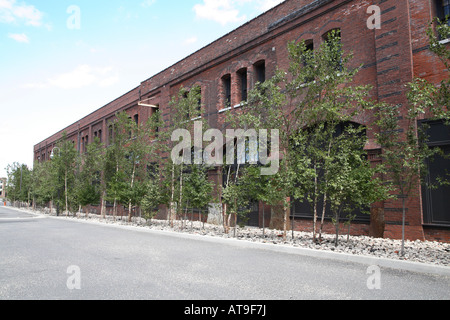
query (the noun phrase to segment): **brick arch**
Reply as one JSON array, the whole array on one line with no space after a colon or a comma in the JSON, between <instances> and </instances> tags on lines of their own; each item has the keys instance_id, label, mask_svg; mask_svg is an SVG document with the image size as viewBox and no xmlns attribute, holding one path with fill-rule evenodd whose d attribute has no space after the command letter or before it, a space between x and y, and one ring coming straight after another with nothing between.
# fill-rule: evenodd
<instances>
[{"instance_id":1,"label":"brick arch","mask_svg":"<svg viewBox=\"0 0 450 320\"><path fill-rule=\"evenodd\" d=\"M332 30L338 29L342 31L342 24L343 26L342 20L330 20L321 27L316 33L317 34L318 34L322 37Z\"/></svg>"}]
</instances>

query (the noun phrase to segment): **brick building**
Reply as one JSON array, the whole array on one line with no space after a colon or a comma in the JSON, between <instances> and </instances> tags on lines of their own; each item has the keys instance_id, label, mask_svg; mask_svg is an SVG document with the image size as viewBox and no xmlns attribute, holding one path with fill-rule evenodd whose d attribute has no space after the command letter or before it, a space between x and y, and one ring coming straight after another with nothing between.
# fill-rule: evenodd
<instances>
[{"instance_id":1,"label":"brick building","mask_svg":"<svg viewBox=\"0 0 450 320\"><path fill-rule=\"evenodd\" d=\"M178 91L181 86L188 88L200 85L205 112L202 116L206 118L211 128L222 128L223 114L228 100L235 109L255 83L273 75L276 67L286 69L288 65L287 42L305 40L313 46L319 45L330 30L339 29L344 50L354 52L352 64L364 66L355 79L356 84L369 84L373 86L372 96L381 101L393 104L406 104L406 84L418 76L437 84L448 76L448 72L438 58L429 51L426 29L434 16L443 17L450 9L449 1L444 0L288 0L282 3L166 69L146 80L133 89L106 105L33 147L35 161L46 161L64 130L80 151L96 136L107 144L110 133L110 125L116 112L125 110L137 121L144 121L158 109L166 121L170 119L169 101ZM450 189L428 190L421 188L408 201L406 237L410 239L431 239L450 241ZM401 237L401 202L387 201L371 209L382 211L386 222L385 237L397 238ZM432 123L432 143L436 146L444 146L449 153L450 133L440 122ZM292 214L295 218L295 229L311 231L311 217L301 212L300 206L294 205ZM366 25L370 15L366 10L372 4L381 8L381 29L371 29ZM353 226L352 233L366 235L371 233L370 217L360 217ZM368 132L370 155L372 161L380 161L378 155L380 150L374 141L374 132ZM262 205L257 203L250 221L256 225L262 225ZM431 176L444 167L449 168L449 162L441 159L438 165L432 168ZM367 125L366 121L371 121L369 116L364 121L356 118L355 122ZM218 174L215 178L220 185L221 178Z\"/></svg>"}]
</instances>

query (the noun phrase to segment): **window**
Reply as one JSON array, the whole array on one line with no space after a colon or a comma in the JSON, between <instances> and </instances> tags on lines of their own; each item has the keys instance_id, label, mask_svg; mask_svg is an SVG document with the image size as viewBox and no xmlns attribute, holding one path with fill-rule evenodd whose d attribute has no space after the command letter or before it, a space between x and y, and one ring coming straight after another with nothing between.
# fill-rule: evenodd
<instances>
[{"instance_id":1,"label":"window","mask_svg":"<svg viewBox=\"0 0 450 320\"><path fill-rule=\"evenodd\" d=\"M131 127L132 121L132 117L128 117L128 122L129 120L128 124L130 128L129 127L128 138L131 139L132 137L132 127L131 129L132 125Z\"/></svg>"},{"instance_id":2,"label":"window","mask_svg":"<svg viewBox=\"0 0 450 320\"><path fill-rule=\"evenodd\" d=\"M427 126L428 145L432 148L441 148L442 154L434 156L434 159L427 162L428 172L426 179L427 183L432 185L440 178L448 179L450 176L450 126L445 125L443 121L423 121L420 123L425 123ZM424 219L424 224L450 226L450 213L448 209L450 205L448 194L450 194L450 186L446 185L434 187L429 187L426 185L422 187L422 192Z\"/></svg>"},{"instance_id":3,"label":"window","mask_svg":"<svg viewBox=\"0 0 450 320\"><path fill-rule=\"evenodd\" d=\"M108 145L111 145L113 143L114 137L114 130L113 125L109 125L108 130Z\"/></svg>"},{"instance_id":4,"label":"window","mask_svg":"<svg viewBox=\"0 0 450 320\"><path fill-rule=\"evenodd\" d=\"M99 142L102 143L103 141L102 130L99 130L98 133Z\"/></svg>"},{"instance_id":5,"label":"window","mask_svg":"<svg viewBox=\"0 0 450 320\"><path fill-rule=\"evenodd\" d=\"M86 153L87 151L87 149L89 141L89 137L87 136L85 136L84 141L83 148L83 152Z\"/></svg>"},{"instance_id":6,"label":"window","mask_svg":"<svg viewBox=\"0 0 450 320\"><path fill-rule=\"evenodd\" d=\"M137 124L135 125L139 125L139 115L137 114L135 115L134 116L134 122Z\"/></svg>"},{"instance_id":7,"label":"window","mask_svg":"<svg viewBox=\"0 0 450 320\"><path fill-rule=\"evenodd\" d=\"M185 106L184 107L184 111L182 112L185 112L185 120L190 120L190 115L189 108ZM183 93L183 100L187 100L189 97L189 91L185 90Z\"/></svg>"},{"instance_id":8,"label":"window","mask_svg":"<svg viewBox=\"0 0 450 320\"><path fill-rule=\"evenodd\" d=\"M305 41L305 43L306 48L305 53L303 57L303 65L304 67L308 67L309 64L308 63L309 60L312 56L314 52L314 44L313 40L309 40ZM308 73L308 75L305 80L306 84L307 83L314 81L314 77L311 75L310 77Z\"/></svg>"},{"instance_id":9,"label":"window","mask_svg":"<svg viewBox=\"0 0 450 320\"><path fill-rule=\"evenodd\" d=\"M231 106L231 76L232 75L228 74L223 77L222 76L222 80L224 99L224 103L225 107L227 107Z\"/></svg>"},{"instance_id":10,"label":"window","mask_svg":"<svg viewBox=\"0 0 450 320\"><path fill-rule=\"evenodd\" d=\"M152 116L156 117L155 120L158 123L162 120L161 117L159 105L156 105L156 109L155 107L153 110ZM158 137L160 130L159 126L156 126L155 129L155 137Z\"/></svg>"},{"instance_id":11,"label":"window","mask_svg":"<svg viewBox=\"0 0 450 320\"><path fill-rule=\"evenodd\" d=\"M447 17L450 18L450 0L436 0L437 17L442 21L445 21ZM450 19L447 23L450 25Z\"/></svg>"},{"instance_id":12,"label":"window","mask_svg":"<svg viewBox=\"0 0 450 320\"><path fill-rule=\"evenodd\" d=\"M200 86L198 86L195 88L197 95L198 93L197 108L195 117L201 117L202 115L202 91Z\"/></svg>"},{"instance_id":13,"label":"window","mask_svg":"<svg viewBox=\"0 0 450 320\"><path fill-rule=\"evenodd\" d=\"M237 73L238 77L238 84L240 88L240 102L246 101L247 99L247 68L242 68L244 69L240 69Z\"/></svg>"},{"instance_id":14,"label":"window","mask_svg":"<svg viewBox=\"0 0 450 320\"><path fill-rule=\"evenodd\" d=\"M254 64L255 78L256 82L262 83L266 81L266 69L265 62L266 61L262 60Z\"/></svg>"},{"instance_id":15,"label":"window","mask_svg":"<svg viewBox=\"0 0 450 320\"><path fill-rule=\"evenodd\" d=\"M340 29L333 29L328 32L323 36L323 40L326 42L329 47L331 55L330 70L342 71L343 67L342 54L341 33Z\"/></svg>"}]
</instances>

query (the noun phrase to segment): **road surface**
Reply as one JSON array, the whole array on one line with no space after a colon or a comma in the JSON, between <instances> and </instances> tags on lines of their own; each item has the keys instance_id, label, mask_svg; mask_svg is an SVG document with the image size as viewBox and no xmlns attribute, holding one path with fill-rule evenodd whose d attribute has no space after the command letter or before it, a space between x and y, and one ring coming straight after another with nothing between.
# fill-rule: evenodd
<instances>
[{"instance_id":1,"label":"road surface","mask_svg":"<svg viewBox=\"0 0 450 320\"><path fill-rule=\"evenodd\" d=\"M57 218L39 217L8 208L0 207L0 300L203 300L322 300L360 300L391 300L395 299L446 300L450 298L450 277L443 275L425 274L307 256L239 245L239 241L217 241L204 237L185 237L175 234L155 232L140 228L124 228Z\"/></svg>"}]
</instances>

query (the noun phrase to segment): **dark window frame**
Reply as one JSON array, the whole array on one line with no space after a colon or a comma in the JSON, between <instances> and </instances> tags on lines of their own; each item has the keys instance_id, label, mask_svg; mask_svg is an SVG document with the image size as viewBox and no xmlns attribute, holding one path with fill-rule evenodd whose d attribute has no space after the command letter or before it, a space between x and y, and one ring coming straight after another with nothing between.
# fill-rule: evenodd
<instances>
[{"instance_id":1,"label":"dark window frame","mask_svg":"<svg viewBox=\"0 0 450 320\"><path fill-rule=\"evenodd\" d=\"M445 188L450 189L450 187L443 186L436 189L428 188L425 184L421 187L422 191L423 222L425 226L450 227L450 214L442 220L441 215L446 213L444 207L439 202L436 206L436 198L440 197L441 188ZM430 120L426 119L418 121L418 126L428 125L427 134L429 138L428 145L431 148L441 148L447 151L448 156L450 156L450 127L445 125L444 120ZM436 173L441 174L440 170L448 170L450 173L450 168L444 168L440 166L433 165L431 161L427 160L428 173L425 178L426 182L431 183L433 182L432 176L437 176ZM445 161L445 159L439 156L433 161Z\"/></svg>"},{"instance_id":2,"label":"dark window frame","mask_svg":"<svg viewBox=\"0 0 450 320\"><path fill-rule=\"evenodd\" d=\"M264 60L260 60L253 64L255 75L255 83L259 82L260 83L264 83L266 80L266 72L267 74L266 65L266 61Z\"/></svg>"},{"instance_id":3,"label":"dark window frame","mask_svg":"<svg viewBox=\"0 0 450 320\"><path fill-rule=\"evenodd\" d=\"M232 93L231 82L231 74L227 74L222 77L223 98L223 103L225 107L230 107L231 105L231 97Z\"/></svg>"},{"instance_id":4,"label":"dark window frame","mask_svg":"<svg viewBox=\"0 0 450 320\"><path fill-rule=\"evenodd\" d=\"M240 95L240 102L242 102L247 101L248 97L248 69L246 68L242 68L237 71L238 81L239 79Z\"/></svg>"}]
</instances>

